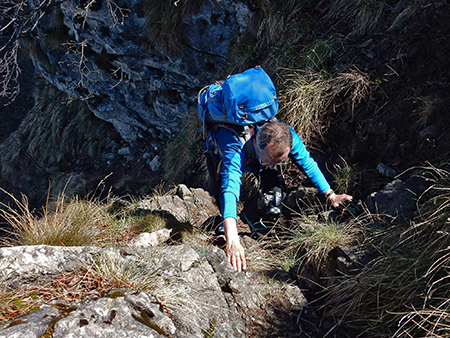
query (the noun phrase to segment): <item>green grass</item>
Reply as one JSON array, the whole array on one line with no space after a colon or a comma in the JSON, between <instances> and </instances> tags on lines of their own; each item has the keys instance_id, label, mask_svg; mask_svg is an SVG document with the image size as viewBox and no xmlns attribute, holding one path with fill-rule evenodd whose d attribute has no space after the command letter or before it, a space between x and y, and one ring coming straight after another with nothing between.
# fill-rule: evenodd
<instances>
[{"instance_id":1,"label":"green grass","mask_svg":"<svg viewBox=\"0 0 450 338\"><path fill-rule=\"evenodd\" d=\"M194 167L203 160L204 143L200 129L200 123L197 111L190 114L185 122L184 128L180 128L179 133L169 144L166 150L163 163L165 172L165 179L168 183L181 182L185 179L188 169Z\"/></svg>"},{"instance_id":2,"label":"green grass","mask_svg":"<svg viewBox=\"0 0 450 338\"><path fill-rule=\"evenodd\" d=\"M408 222L397 222L371 238L371 244L381 253L377 259L363 269L358 275L342 277L341 281L329 287L327 291L325 309L326 316L336 318L343 327L351 327L372 337L450 337L450 330L448 323L450 316L449 301L450 297L449 286L450 246L450 177L447 171L432 169L437 178L436 185L427 193L433 196L422 205L420 215Z\"/></svg>"},{"instance_id":3,"label":"green grass","mask_svg":"<svg viewBox=\"0 0 450 338\"><path fill-rule=\"evenodd\" d=\"M388 6L385 1L371 0L359 0L355 1L343 0L335 0L330 3L330 8L327 14L327 18L339 19L347 23L349 27L349 35L365 35L374 31L379 25L387 6Z\"/></svg>"},{"instance_id":4,"label":"green grass","mask_svg":"<svg viewBox=\"0 0 450 338\"><path fill-rule=\"evenodd\" d=\"M179 54L184 49L185 38L183 30L183 18L197 12L203 4L203 0L189 0L171 1L149 0L143 0L138 5L141 15L145 17L149 35L156 44L161 47L170 55L174 56Z\"/></svg>"},{"instance_id":5,"label":"green grass","mask_svg":"<svg viewBox=\"0 0 450 338\"><path fill-rule=\"evenodd\" d=\"M336 163L333 165L334 169L333 174L332 172L333 177L333 181L335 189L338 194L347 193L353 189L357 185L361 178L361 172L354 166L350 166L344 158L340 157L340 163Z\"/></svg>"},{"instance_id":6,"label":"green grass","mask_svg":"<svg viewBox=\"0 0 450 338\"><path fill-rule=\"evenodd\" d=\"M323 268L329 259L328 255L334 249L339 246L358 245L359 235L361 231L354 223L338 223L330 220L325 223L308 217L304 217L297 227L291 230L286 243L286 248L284 251L284 256L289 261L295 261L305 266L311 266L319 271Z\"/></svg>"},{"instance_id":7,"label":"green grass","mask_svg":"<svg viewBox=\"0 0 450 338\"><path fill-rule=\"evenodd\" d=\"M277 1L259 0L254 2L255 7L255 11L245 33L239 40L234 42L231 47L229 67L229 73L236 73L255 66L257 64L261 65L270 75L274 75L280 67L291 67L295 65L299 55L305 46L301 42L309 33L309 27L307 22L302 17L304 9L310 5L307 1L299 0Z\"/></svg>"}]
</instances>

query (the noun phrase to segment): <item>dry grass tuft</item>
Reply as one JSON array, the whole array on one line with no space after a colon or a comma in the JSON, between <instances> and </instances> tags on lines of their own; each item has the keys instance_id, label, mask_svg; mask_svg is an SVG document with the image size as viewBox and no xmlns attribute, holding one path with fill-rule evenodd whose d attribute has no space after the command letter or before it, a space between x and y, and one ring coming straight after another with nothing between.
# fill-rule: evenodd
<instances>
[{"instance_id":1,"label":"dry grass tuft","mask_svg":"<svg viewBox=\"0 0 450 338\"><path fill-rule=\"evenodd\" d=\"M247 266L249 271L259 272L264 271L268 271L272 269L278 268L281 264L280 260L279 251L274 244L273 241L267 240L264 238L254 242L253 241L251 246L246 248L246 252Z\"/></svg>"},{"instance_id":2,"label":"dry grass tuft","mask_svg":"<svg viewBox=\"0 0 450 338\"><path fill-rule=\"evenodd\" d=\"M42 215L36 215L30 210L27 197L22 195L21 201L11 194L0 188L6 194L11 198L17 208L1 203L5 209L1 210L2 215L13 229L13 238L9 244L22 245L36 245L41 244L61 246L69 246L92 245L98 244L98 242L102 236L102 230L108 227L112 220L112 216L107 211L104 207L97 203L90 203L76 198L69 200L62 192L58 197L54 204L48 202L43 209Z\"/></svg>"},{"instance_id":3,"label":"dry grass tuft","mask_svg":"<svg viewBox=\"0 0 450 338\"><path fill-rule=\"evenodd\" d=\"M140 257L136 258L132 257L122 257L118 251L107 251L100 254L97 258L93 268L109 287L116 289L127 289L148 291L153 290L155 283L155 277L158 273L158 271L143 262L148 261Z\"/></svg>"},{"instance_id":4,"label":"dry grass tuft","mask_svg":"<svg viewBox=\"0 0 450 338\"><path fill-rule=\"evenodd\" d=\"M351 118L353 120L355 106L369 97L371 90L371 84L368 75L354 69L347 73L340 73L332 76L328 73L315 71L311 69L305 70L288 70L283 86L280 97L280 101L282 105L279 116L284 121L295 129L300 135L303 141L307 143L311 140L320 138L329 125L328 121L331 114L336 112L338 108L347 108L347 113L341 117L344 120Z\"/></svg>"},{"instance_id":5,"label":"dry grass tuft","mask_svg":"<svg viewBox=\"0 0 450 338\"><path fill-rule=\"evenodd\" d=\"M355 222L343 223L336 223L332 221L325 223L320 222L312 218L304 217L297 227L292 230L286 243L286 247L283 253L283 257L291 257L290 259L305 266L311 266L319 271L327 262L329 253L335 248L339 246L356 245L358 241L361 231Z\"/></svg>"},{"instance_id":6,"label":"dry grass tuft","mask_svg":"<svg viewBox=\"0 0 450 338\"><path fill-rule=\"evenodd\" d=\"M196 247L214 247L213 242L212 236L210 234L206 233L200 229L194 229L191 231L186 231L186 230L181 233L181 243L191 246Z\"/></svg>"},{"instance_id":7,"label":"dry grass tuft","mask_svg":"<svg viewBox=\"0 0 450 338\"><path fill-rule=\"evenodd\" d=\"M293 127L299 134L306 144L311 139L321 135L327 126L323 125L322 117L331 104L332 100L328 92L329 85L327 80L322 74L309 70L304 71L295 71L285 76L284 90L279 97L282 104L280 114L280 118Z\"/></svg>"},{"instance_id":8,"label":"dry grass tuft","mask_svg":"<svg viewBox=\"0 0 450 338\"><path fill-rule=\"evenodd\" d=\"M425 97L421 97L417 98L418 103L420 107L412 112L416 119L415 125L419 127L424 127L428 125L433 118L437 111L441 110L443 105L445 104L443 100L435 96L429 96Z\"/></svg>"},{"instance_id":9,"label":"dry grass tuft","mask_svg":"<svg viewBox=\"0 0 450 338\"><path fill-rule=\"evenodd\" d=\"M145 230L142 224L135 225L139 216L133 215L133 205L125 200L110 196L102 200L91 198L68 197L62 191L53 202L49 198L41 213L30 210L27 197L23 194L20 200L8 192L0 188L12 201L13 205L3 203L0 212L11 228L11 236L3 240L3 245L43 245L66 246L91 246L122 245L127 243L134 235Z\"/></svg>"}]
</instances>

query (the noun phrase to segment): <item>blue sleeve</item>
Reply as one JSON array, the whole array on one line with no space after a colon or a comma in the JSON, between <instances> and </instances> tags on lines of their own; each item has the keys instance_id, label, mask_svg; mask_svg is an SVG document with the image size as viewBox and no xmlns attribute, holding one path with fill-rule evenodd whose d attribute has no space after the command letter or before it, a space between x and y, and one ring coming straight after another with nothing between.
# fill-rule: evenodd
<instances>
[{"instance_id":1,"label":"blue sleeve","mask_svg":"<svg viewBox=\"0 0 450 338\"><path fill-rule=\"evenodd\" d=\"M301 167L313 183L318 189L320 193L324 193L331 188L330 186L314 159L310 155L305 146L296 132L290 127L293 139L293 146L290 155L294 158L296 163Z\"/></svg>"},{"instance_id":2,"label":"blue sleeve","mask_svg":"<svg viewBox=\"0 0 450 338\"><path fill-rule=\"evenodd\" d=\"M242 149L243 147L242 143L233 132L225 128L219 128L216 133L215 137L223 158L222 167L220 172L221 176L221 192L220 196L221 202L221 208L222 218L232 217L237 219L237 202L239 199L243 164L245 163L245 155Z\"/></svg>"}]
</instances>

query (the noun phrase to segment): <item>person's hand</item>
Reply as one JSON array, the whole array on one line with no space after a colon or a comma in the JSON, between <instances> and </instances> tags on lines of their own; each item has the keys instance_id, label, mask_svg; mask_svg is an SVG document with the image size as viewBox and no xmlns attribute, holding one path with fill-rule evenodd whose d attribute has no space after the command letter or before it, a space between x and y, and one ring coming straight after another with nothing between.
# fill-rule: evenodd
<instances>
[{"instance_id":1,"label":"person's hand","mask_svg":"<svg viewBox=\"0 0 450 338\"><path fill-rule=\"evenodd\" d=\"M236 220L233 218L226 218L224 221L224 225L226 241L226 245L225 252L228 259L231 264L235 270L239 272L247 270L246 262L245 251L243 247L240 242L239 236L237 231Z\"/></svg>"},{"instance_id":2,"label":"person's hand","mask_svg":"<svg viewBox=\"0 0 450 338\"><path fill-rule=\"evenodd\" d=\"M348 201L348 202L352 201L353 197L347 194L342 194L338 195L334 193L331 189L325 193L326 198L327 196L327 200L331 205L331 206L337 209L344 209L343 204L343 203Z\"/></svg>"},{"instance_id":3,"label":"person's hand","mask_svg":"<svg viewBox=\"0 0 450 338\"><path fill-rule=\"evenodd\" d=\"M239 237L236 238L238 239L231 239L227 240L225 253L228 259L235 270L239 272L244 271L246 270L246 266L245 251L241 244L240 245Z\"/></svg>"}]
</instances>

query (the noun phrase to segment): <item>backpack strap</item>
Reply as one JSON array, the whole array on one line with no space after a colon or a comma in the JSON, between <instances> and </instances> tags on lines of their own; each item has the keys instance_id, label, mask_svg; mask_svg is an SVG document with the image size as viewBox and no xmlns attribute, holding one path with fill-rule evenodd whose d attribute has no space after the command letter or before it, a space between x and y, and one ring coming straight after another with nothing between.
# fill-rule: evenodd
<instances>
[{"instance_id":1,"label":"backpack strap","mask_svg":"<svg viewBox=\"0 0 450 338\"><path fill-rule=\"evenodd\" d=\"M246 159L244 166L252 163L256 156L255 150L253 146L252 138L255 134L255 128L253 125L249 125L243 126L231 124L228 124L219 126L226 128L234 133L238 138L243 145L243 149Z\"/></svg>"}]
</instances>

